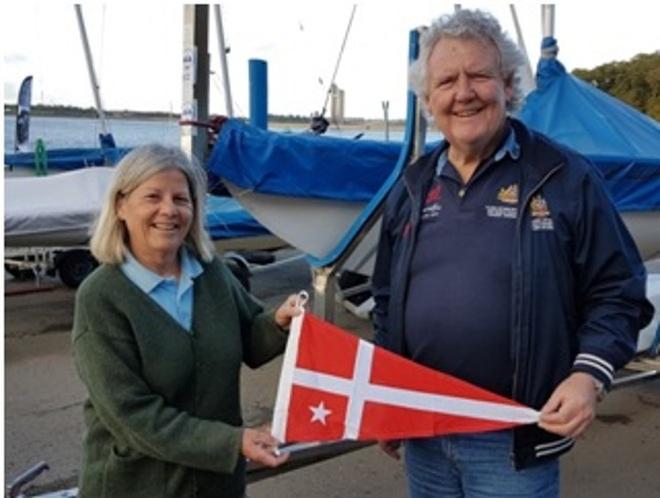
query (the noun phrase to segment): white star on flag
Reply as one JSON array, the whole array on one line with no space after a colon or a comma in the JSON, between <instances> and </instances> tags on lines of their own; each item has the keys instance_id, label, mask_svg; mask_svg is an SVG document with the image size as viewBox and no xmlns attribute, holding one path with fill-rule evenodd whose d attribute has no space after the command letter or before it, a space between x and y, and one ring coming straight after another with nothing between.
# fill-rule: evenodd
<instances>
[{"instance_id":1,"label":"white star on flag","mask_svg":"<svg viewBox=\"0 0 660 498\"><path fill-rule=\"evenodd\" d=\"M308 313L304 313L293 318L282 369L274 412L272 434L281 442L323 441L345 439L393 439L496 430L538 422L539 412L514 401L438 371L430 369L362 340Z\"/></svg>"},{"instance_id":2,"label":"white star on flag","mask_svg":"<svg viewBox=\"0 0 660 498\"><path fill-rule=\"evenodd\" d=\"M332 411L325 408L324 402L322 400L318 406L309 406L309 408L313 414L310 422L314 422L318 421L324 425L326 425L326 417L332 413Z\"/></svg>"}]
</instances>

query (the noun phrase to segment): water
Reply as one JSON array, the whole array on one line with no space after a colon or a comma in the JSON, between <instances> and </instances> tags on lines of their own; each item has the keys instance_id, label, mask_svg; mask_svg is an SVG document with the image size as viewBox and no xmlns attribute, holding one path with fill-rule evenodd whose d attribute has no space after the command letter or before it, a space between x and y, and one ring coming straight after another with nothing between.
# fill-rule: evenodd
<instances>
[{"instance_id":1,"label":"water","mask_svg":"<svg viewBox=\"0 0 660 498\"><path fill-rule=\"evenodd\" d=\"M98 120L89 118L38 117L32 116L30 123L30 133L29 150L34 150L35 141L40 138L44 141L47 149L54 148L77 147L99 147L98 136L101 130ZM169 145L178 145L180 135L179 124L174 120L170 121L162 120L146 120L112 119L109 123L109 130L113 133L117 145L123 147L133 147L141 144L157 142ZM6 153L14 150L15 117L4 116L4 145Z\"/></svg>"},{"instance_id":2,"label":"water","mask_svg":"<svg viewBox=\"0 0 660 498\"><path fill-rule=\"evenodd\" d=\"M54 148L77 147L99 147L98 135L101 131L98 120L89 118L39 117L32 116L30 123L30 133L29 150L34 150L35 142L39 137L44 141L47 149ZM131 147L148 143L159 143L175 146L180 144L180 128L176 120L151 120L111 119L108 127L113 134L118 147ZM347 138L352 138L361 133L365 139L384 140L385 136L382 130L369 130L356 128L344 129L329 128L327 135ZM14 116L4 116L4 152L12 152L14 147L15 120ZM390 140L400 142L403 138L403 130L390 131ZM275 131L290 131L294 133L305 131L303 126L297 124ZM437 140L439 136L429 135L428 140Z\"/></svg>"}]
</instances>

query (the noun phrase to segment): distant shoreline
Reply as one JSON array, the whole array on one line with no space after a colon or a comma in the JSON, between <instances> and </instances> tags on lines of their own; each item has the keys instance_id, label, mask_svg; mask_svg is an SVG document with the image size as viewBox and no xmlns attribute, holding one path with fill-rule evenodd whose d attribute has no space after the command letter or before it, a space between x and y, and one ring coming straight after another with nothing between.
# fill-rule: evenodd
<instances>
[{"instance_id":1,"label":"distant shoreline","mask_svg":"<svg viewBox=\"0 0 660 498\"><path fill-rule=\"evenodd\" d=\"M67 106L56 106L36 105L31 107L31 115L39 117L82 118L94 119L98 117L95 108L83 108ZM157 121L179 121L180 114L161 112L152 112L121 110L104 111L108 119L115 119ZM347 118L344 122L338 125L331 123L329 129L371 130L380 131L385 129L385 121L360 118ZM311 119L303 116L294 116L269 115L269 127L281 129L293 129L308 128ZM390 125L390 131L402 131L405 127L405 120L391 120ZM4 117L16 115L16 106L12 104L4 104Z\"/></svg>"}]
</instances>

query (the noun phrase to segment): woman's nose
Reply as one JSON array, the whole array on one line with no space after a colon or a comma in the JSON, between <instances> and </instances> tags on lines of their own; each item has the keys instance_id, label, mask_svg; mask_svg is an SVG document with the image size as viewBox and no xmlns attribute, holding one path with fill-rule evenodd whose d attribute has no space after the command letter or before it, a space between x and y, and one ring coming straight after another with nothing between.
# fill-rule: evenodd
<instances>
[{"instance_id":1,"label":"woman's nose","mask_svg":"<svg viewBox=\"0 0 660 498\"><path fill-rule=\"evenodd\" d=\"M171 214L175 214L177 210L177 208L176 204L172 198L165 197L161 200L160 207L160 211L164 213Z\"/></svg>"}]
</instances>

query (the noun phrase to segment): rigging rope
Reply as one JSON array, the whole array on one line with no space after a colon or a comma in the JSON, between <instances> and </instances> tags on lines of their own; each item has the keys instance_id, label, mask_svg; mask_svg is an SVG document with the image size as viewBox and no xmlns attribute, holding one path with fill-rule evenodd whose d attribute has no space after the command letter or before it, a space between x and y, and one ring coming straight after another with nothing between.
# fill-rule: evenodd
<instances>
[{"instance_id":1,"label":"rigging rope","mask_svg":"<svg viewBox=\"0 0 660 498\"><path fill-rule=\"evenodd\" d=\"M354 17L357 6L357 4L354 4L352 10L339 53L331 80L328 88L323 106L320 114L315 115L312 117L312 121L310 127L315 134L324 134L330 124L325 117L327 106L343 55Z\"/></svg>"}]
</instances>

